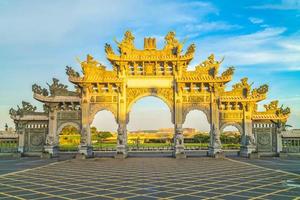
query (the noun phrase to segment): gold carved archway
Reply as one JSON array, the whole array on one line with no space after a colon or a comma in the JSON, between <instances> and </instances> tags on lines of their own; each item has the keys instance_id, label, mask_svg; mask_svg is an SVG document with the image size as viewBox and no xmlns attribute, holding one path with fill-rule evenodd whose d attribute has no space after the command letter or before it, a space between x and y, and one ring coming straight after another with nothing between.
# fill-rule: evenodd
<instances>
[{"instance_id":1,"label":"gold carved archway","mask_svg":"<svg viewBox=\"0 0 300 200\"><path fill-rule=\"evenodd\" d=\"M268 85L263 85L257 88L252 88L247 78L243 78L239 83L234 84L231 90L226 89L226 84L231 81L234 71L234 67L229 67L221 73L218 71L224 59L216 60L213 53L207 59L198 65L191 71L187 70L188 66L193 58L196 46L192 43L183 53L183 43L176 38L174 32L169 32L165 37L165 46L161 49L156 49L156 38L144 38L144 49L137 49L134 44L134 35L128 30L121 41L116 43L119 53L115 53L113 47L109 44L105 45L106 56L112 66L112 70L107 70L105 66L95 60L92 56L88 54L85 61L80 61L83 74L82 76L70 67L66 68L71 82L77 85L81 92L82 134L84 135L82 144L90 145L89 126L96 113L103 109L111 111L114 115L118 124L118 137L117 154L126 155L128 114L134 102L145 96L155 96L163 100L169 107L174 125L174 154L181 156L184 152L184 146L182 130L182 125L188 113L195 109L204 111L211 126L211 138L209 154L213 155L222 151L220 140L220 131L225 123L239 124L238 128L246 139L243 147L248 154L254 148L247 147L253 143L247 142L248 138L253 138L253 123L263 120L275 121L285 124L290 112L288 108L284 109L275 102L265 107L266 111L257 111L257 103L265 99L268 91Z\"/></svg>"}]
</instances>

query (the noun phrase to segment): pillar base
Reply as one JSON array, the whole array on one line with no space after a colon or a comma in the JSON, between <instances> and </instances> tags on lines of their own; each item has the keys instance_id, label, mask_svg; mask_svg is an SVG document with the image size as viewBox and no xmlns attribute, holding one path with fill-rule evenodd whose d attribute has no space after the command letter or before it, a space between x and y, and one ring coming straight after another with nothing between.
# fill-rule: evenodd
<instances>
[{"instance_id":1,"label":"pillar base","mask_svg":"<svg viewBox=\"0 0 300 200\"><path fill-rule=\"evenodd\" d=\"M22 153L18 152L16 153L14 153L13 156L15 158L20 158L24 155Z\"/></svg>"},{"instance_id":2,"label":"pillar base","mask_svg":"<svg viewBox=\"0 0 300 200\"><path fill-rule=\"evenodd\" d=\"M24 147L23 146L19 146L18 148L18 152L22 154L24 153Z\"/></svg>"},{"instance_id":3,"label":"pillar base","mask_svg":"<svg viewBox=\"0 0 300 200\"><path fill-rule=\"evenodd\" d=\"M124 145L117 145L116 153L114 157L117 159L123 159L127 158L128 154L127 151L127 147Z\"/></svg>"},{"instance_id":4,"label":"pillar base","mask_svg":"<svg viewBox=\"0 0 300 200\"><path fill-rule=\"evenodd\" d=\"M57 157L59 152L59 150L58 146L48 145L46 146L44 146L44 153L42 155L43 158L50 158Z\"/></svg>"},{"instance_id":5,"label":"pillar base","mask_svg":"<svg viewBox=\"0 0 300 200\"><path fill-rule=\"evenodd\" d=\"M288 157L288 153L282 152L280 152L279 155L280 158L287 158Z\"/></svg>"},{"instance_id":6,"label":"pillar base","mask_svg":"<svg viewBox=\"0 0 300 200\"><path fill-rule=\"evenodd\" d=\"M52 154L51 154L47 152L43 152L40 157L43 159L51 159L52 158Z\"/></svg>"},{"instance_id":7,"label":"pillar base","mask_svg":"<svg viewBox=\"0 0 300 200\"><path fill-rule=\"evenodd\" d=\"M127 156L127 153L116 153L114 156L115 159L123 159L127 158L128 154Z\"/></svg>"},{"instance_id":8,"label":"pillar base","mask_svg":"<svg viewBox=\"0 0 300 200\"><path fill-rule=\"evenodd\" d=\"M92 146L84 145L80 145L79 148L79 154L83 156L80 157L84 158L82 157L87 158L92 158L94 155L93 151ZM76 158L78 158L81 156L76 156Z\"/></svg>"},{"instance_id":9,"label":"pillar base","mask_svg":"<svg viewBox=\"0 0 300 200\"><path fill-rule=\"evenodd\" d=\"M225 155L221 148L219 147L209 147L209 149L207 153L207 156L215 158L224 158L225 156Z\"/></svg>"},{"instance_id":10,"label":"pillar base","mask_svg":"<svg viewBox=\"0 0 300 200\"><path fill-rule=\"evenodd\" d=\"M176 158L186 158L185 150L184 149L184 145L176 145L174 149L173 156Z\"/></svg>"},{"instance_id":11,"label":"pillar base","mask_svg":"<svg viewBox=\"0 0 300 200\"><path fill-rule=\"evenodd\" d=\"M179 153L174 153L174 157L177 159L185 159L186 158L186 154L183 152Z\"/></svg>"},{"instance_id":12,"label":"pillar base","mask_svg":"<svg viewBox=\"0 0 300 200\"><path fill-rule=\"evenodd\" d=\"M249 145L245 146L241 146L239 154L240 157L253 158L258 157L258 155L256 151L256 147L252 145Z\"/></svg>"}]
</instances>

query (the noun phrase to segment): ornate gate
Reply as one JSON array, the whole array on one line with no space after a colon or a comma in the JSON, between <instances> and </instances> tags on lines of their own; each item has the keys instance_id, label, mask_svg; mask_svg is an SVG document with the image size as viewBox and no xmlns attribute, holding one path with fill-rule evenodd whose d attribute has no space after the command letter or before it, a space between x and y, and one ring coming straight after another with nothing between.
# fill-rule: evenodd
<instances>
[{"instance_id":1,"label":"ornate gate","mask_svg":"<svg viewBox=\"0 0 300 200\"><path fill-rule=\"evenodd\" d=\"M66 69L70 81L78 87L78 94L66 93L50 97L44 93L42 87L36 86L34 91L36 99L43 102L50 108L49 117L49 131L47 139L55 136L59 121L56 116L58 111L66 113L60 106L62 102L72 105L79 105L81 109L74 109L74 117L68 120L78 120L75 115L80 113L81 140L80 152L88 156L92 155L90 126L96 113L101 110L109 110L114 114L118 127L117 148L116 153L117 157L127 157L127 125L129 121L129 113L134 102L145 96L155 96L163 100L169 106L174 126L174 157L184 157L184 142L182 125L187 115L191 110L198 109L205 113L211 125L209 150L208 154L212 156L222 152L222 146L220 140L220 131L225 125L232 124L236 125L242 134L241 155L248 155L257 150L256 146L255 123L264 122L272 124L274 119L278 124L286 122L289 114L289 109L282 109L275 105L270 105L265 112L258 112L256 103L265 99L269 87L265 85L252 89L247 78L243 78L240 83L235 84L231 90L226 90L225 85L231 81L234 71L234 67L229 67L220 74L219 69L223 60L217 61L212 53L205 61L195 67L191 72L187 67L193 58L195 50L195 45L191 44L184 53L183 48L183 43L177 40L174 32L169 32L165 37L165 46L161 49L156 49L156 38L144 38L144 50L137 49L134 44L134 37L131 32L127 30L122 41L117 43L119 54L115 53L111 45L105 44L106 55L112 66L113 70L109 70L90 55L81 63L83 75L75 71L70 66ZM49 152L54 152L50 149L54 146L48 142L46 145ZM261 136L257 134L257 139Z\"/></svg>"}]
</instances>

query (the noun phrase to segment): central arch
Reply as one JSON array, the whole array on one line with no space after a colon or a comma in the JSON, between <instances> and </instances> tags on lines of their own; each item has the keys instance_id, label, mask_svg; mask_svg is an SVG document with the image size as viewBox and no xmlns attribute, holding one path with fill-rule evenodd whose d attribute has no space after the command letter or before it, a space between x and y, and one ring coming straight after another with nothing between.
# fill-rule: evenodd
<instances>
[{"instance_id":1,"label":"central arch","mask_svg":"<svg viewBox=\"0 0 300 200\"><path fill-rule=\"evenodd\" d=\"M174 122L173 115L174 111L174 107L173 102L172 102L168 99L162 95L150 93L150 92L148 93L144 93L139 95L133 99L129 102L128 101L127 110L127 124L130 120L130 113L134 104L140 100L144 98L150 97L154 97L157 98L165 103L168 107L171 115L171 120L173 124Z\"/></svg>"},{"instance_id":2,"label":"central arch","mask_svg":"<svg viewBox=\"0 0 300 200\"><path fill-rule=\"evenodd\" d=\"M128 132L127 136L128 146L131 151L139 150L146 151L157 149L171 149L173 142L174 132L172 120L172 113L170 112L170 108L164 100L156 96L152 95L143 95L136 98L134 102L130 106L130 112L128 112L128 117L129 121L127 127ZM160 119L158 121L155 119Z\"/></svg>"}]
</instances>

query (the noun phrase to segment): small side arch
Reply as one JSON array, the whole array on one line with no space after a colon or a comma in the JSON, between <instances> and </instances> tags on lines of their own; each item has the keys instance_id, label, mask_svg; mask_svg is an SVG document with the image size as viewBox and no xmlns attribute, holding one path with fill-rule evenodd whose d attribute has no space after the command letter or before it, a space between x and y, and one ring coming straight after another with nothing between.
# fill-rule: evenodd
<instances>
[{"instance_id":1,"label":"small side arch","mask_svg":"<svg viewBox=\"0 0 300 200\"><path fill-rule=\"evenodd\" d=\"M89 114L89 122L90 126L92 124L96 114L101 111L105 110L111 112L113 115L115 119L115 122L118 123L117 110L117 104L109 105L101 104L97 104L95 105L91 105L90 111Z\"/></svg>"},{"instance_id":2,"label":"small side arch","mask_svg":"<svg viewBox=\"0 0 300 200\"><path fill-rule=\"evenodd\" d=\"M233 126L233 127L237 128L241 135L243 134L243 128L240 123L236 122L225 122L221 124L220 129L221 134L225 128L229 126Z\"/></svg>"},{"instance_id":3,"label":"small side arch","mask_svg":"<svg viewBox=\"0 0 300 200\"><path fill-rule=\"evenodd\" d=\"M67 127L68 126L72 126L76 128L79 132L81 131L81 127L78 123L72 122L65 122L67 123L62 123L58 128L56 134L57 136L62 132L63 128Z\"/></svg>"},{"instance_id":4,"label":"small side arch","mask_svg":"<svg viewBox=\"0 0 300 200\"><path fill-rule=\"evenodd\" d=\"M191 106L186 106L183 108L182 117L182 123L184 123L189 112L193 111L194 110L202 111L206 116L209 123L211 123L210 116L210 111L208 107L199 105L193 105Z\"/></svg>"}]
</instances>

